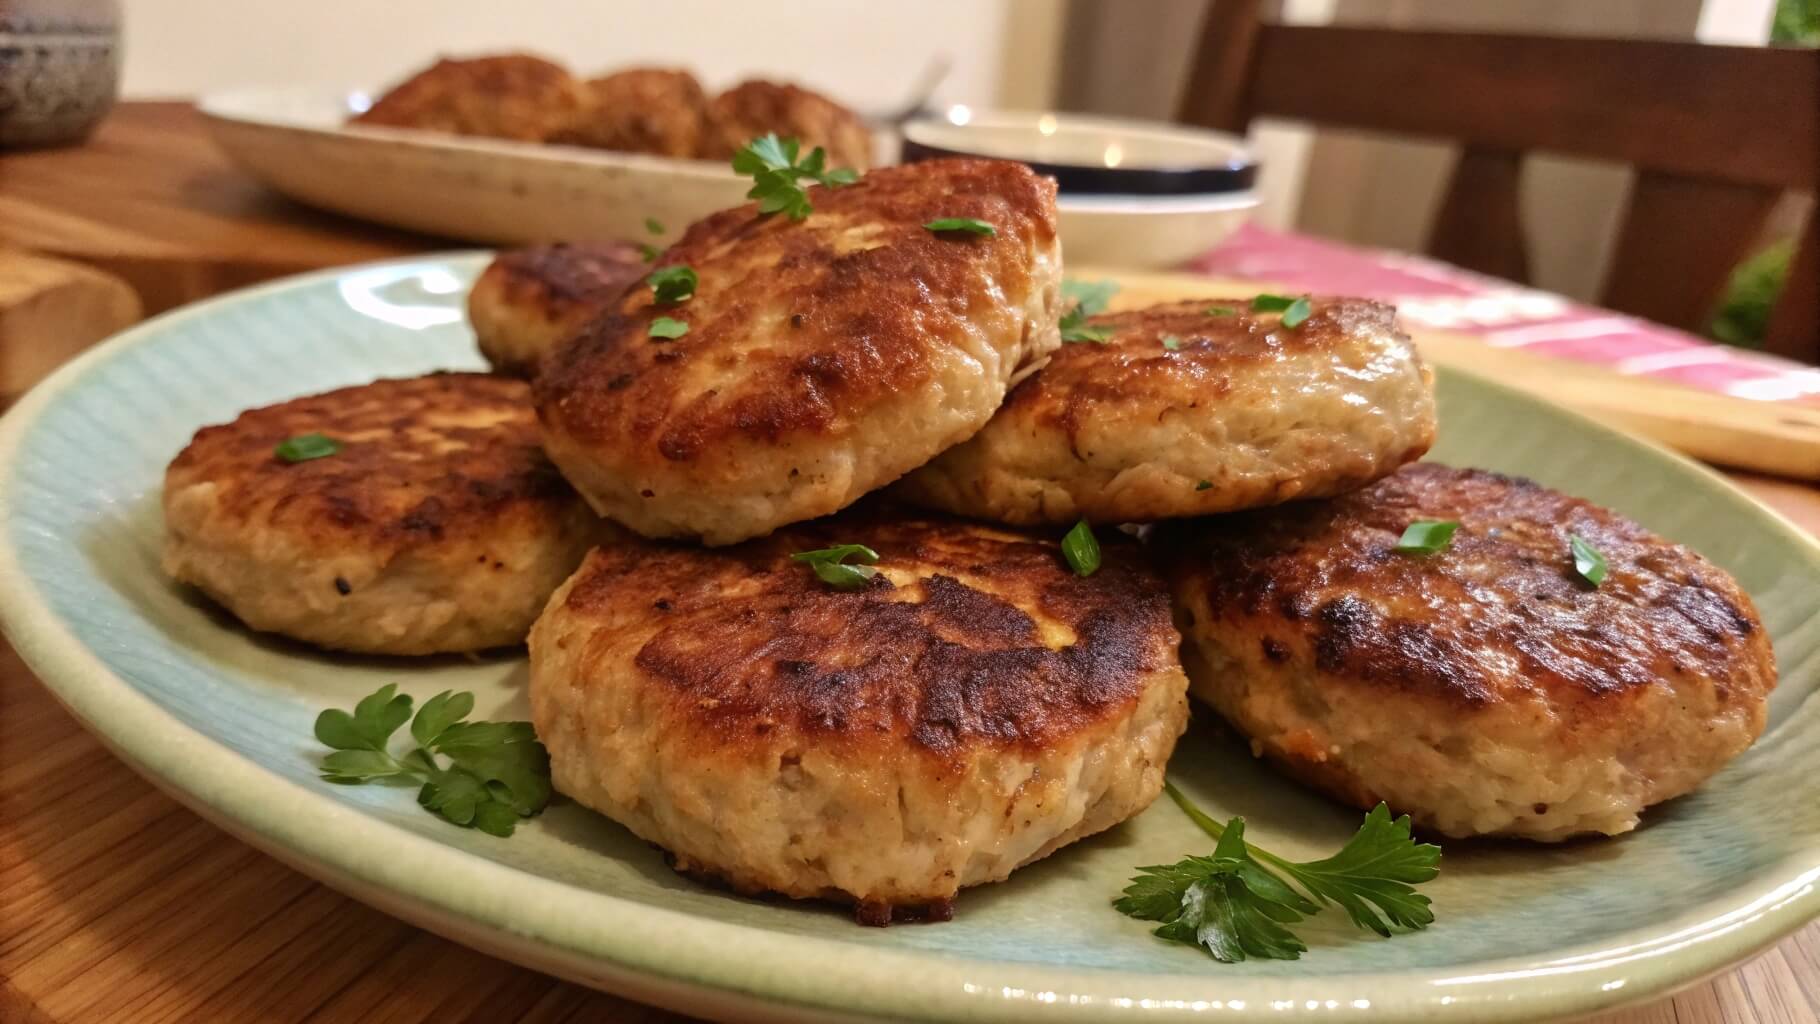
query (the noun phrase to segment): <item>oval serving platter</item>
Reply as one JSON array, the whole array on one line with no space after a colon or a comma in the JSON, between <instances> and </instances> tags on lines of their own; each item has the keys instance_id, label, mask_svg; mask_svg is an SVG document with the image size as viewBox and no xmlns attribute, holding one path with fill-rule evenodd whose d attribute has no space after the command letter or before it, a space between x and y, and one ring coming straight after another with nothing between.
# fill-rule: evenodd
<instances>
[{"instance_id":1,"label":"oval serving platter","mask_svg":"<svg viewBox=\"0 0 1820 1024\"><path fill-rule=\"evenodd\" d=\"M461 311L466 287L486 257L469 255L391 262L308 275L222 297L155 319L85 354L32 391L0 423L0 624L44 684L119 756L192 808L263 850L376 906L475 947L541 970L695 1014L780 1019L1050 1020L1308 1017L1494 1021L1583 1013L1657 996L1746 957L1820 913L1820 545L1699 466L1512 391L1443 370L1440 460L1520 473L1613 507L1702 552L1743 581L1773 635L1782 673L1764 738L1695 794L1655 809L1634 834L1551 847L1511 843L1446 843L1432 929L1387 940L1351 931L1334 912L1308 923L1303 959L1226 965L1159 939L1109 906L1136 867L1205 852L1211 844L1166 800L1124 826L1021 870L1007 883L964 892L952 923L862 929L837 909L739 898L675 877L658 852L585 808L560 802L506 840L455 828L421 811L407 789L332 786L317 779L313 717L393 681L420 699L447 688L474 690L481 716L528 718L522 657L417 661L333 657L253 635L161 575L159 493L163 467L196 429L257 405L376 378L480 365ZM1171 776L1216 817L1245 814L1251 836L1296 859L1335 850L1360 819L1267 772L1202 709L1171 763Z\"/></svg>"}]
</instances>

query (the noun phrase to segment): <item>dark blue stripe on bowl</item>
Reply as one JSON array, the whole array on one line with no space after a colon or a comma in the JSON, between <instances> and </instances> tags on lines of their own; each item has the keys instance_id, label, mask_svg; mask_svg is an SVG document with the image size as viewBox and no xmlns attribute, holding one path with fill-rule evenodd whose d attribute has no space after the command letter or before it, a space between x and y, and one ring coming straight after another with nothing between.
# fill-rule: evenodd
<instances>
[{"instance_id":1,"label":"dark blue stripe on bowl","mask_svg":"<svg viewBox=\"0 0 1820 1024\"><path fill-rule=\"evenodd\" d=\"M1254 186L1258 169L1256 161L1238 160L1224 166L1168 168L1102 167L1050 163L1024 160L1035 172L1055 178L1061 193L1075 195L1199 195L1246 191ZM926 160L957 157L980 157L984 155L934 146L906 138L903 142L901 160L907 164Z\"/></svg>"}]
</instances>

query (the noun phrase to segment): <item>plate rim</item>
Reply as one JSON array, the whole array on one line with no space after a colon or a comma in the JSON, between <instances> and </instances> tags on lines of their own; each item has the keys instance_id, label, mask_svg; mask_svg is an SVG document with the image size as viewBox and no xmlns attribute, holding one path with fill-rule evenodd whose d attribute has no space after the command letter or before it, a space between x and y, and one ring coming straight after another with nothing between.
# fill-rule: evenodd
<instances>
[{"instance_id":1,"label":"plate rim","mask_svg":"<svg viewBox=\"0 0 1820 1024\"><path fill-rule=\"evenodd\" d=\"M535 948L545 959L494 952L544 971L550 958L599 966L587 981L628 974L713 997L827 1015L903 1015L902 990L915 978L920 1018L958 1021L988 1015L1047 1020L1120 1015L1170 1021L1222 1010L1226 1019L1270 1015L1283 1000L1350 1007L1375 1017L1494 1021L1591 1012L1646 1000L1692 983L1747 958L1820 915L1820 850L1776 862L1692 925L1666 937L1678 940L1671 952L1650 952L1666 925L1638 927L1597 942L1602 952L1629 940L1646 951L1538 972L1529 958L1482 962L1453 968L1269 978L1157 973L968 959L937 952L870 948L820 936L795 935L661 907L535 875L402 829L264 768L180 721L107 667L55 612L26 573L12 539L16 481L33 425L106 363L141 345L153 344L184 324L282 291L301 291L373 268L412 265L450 269L480 256L470 249L334 267L240 289L161 314L100 343L49 375L0 418L0 627L43 686L116 756L164 790L230 830L293 855L280 858L324 882L353 879L419 911L400 915L439 932L442 918ZM1579 422L1577 426L1697 476L1753 509L1820 573L1820 542L1707 466L1476 374L1439 370ZM1558 955L1571 962L1585 947L1568 947ZM1538 974L1556 975L1547 987L1534 984Z\"/></svg>"}]
</instances>

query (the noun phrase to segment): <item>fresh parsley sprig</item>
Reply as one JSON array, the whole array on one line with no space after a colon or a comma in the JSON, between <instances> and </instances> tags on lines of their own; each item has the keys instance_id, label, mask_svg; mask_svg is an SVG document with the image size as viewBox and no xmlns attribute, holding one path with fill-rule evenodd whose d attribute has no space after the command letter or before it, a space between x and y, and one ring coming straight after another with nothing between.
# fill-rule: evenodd
<instances>
[{"instance_id":1,"label":"fresh parsley sprig","mask_svg":"<svg viewBox=\"0 0 1820 1024\"><path fill-rule=\"evenodd\" d=\"M661 251L658 247L647 242L637 243L644 262L649 263L655 262ZM644 225L647 232L655 236L662 236L665 232L665 227L661 222L652 217L645 217Z\"/></svg>"},{"instance_id":2,"label":"fresh parsley sprig","mask_svg":"<svg viewBox=\"0 0 1820 1024\"><path fill-rule=\"evenodd\" d=\"M648 328L648 337L658 342L674 340L682 337L688 333L689 325L685 322L666 316L661 316L653 319Z\"/></svg>"},{"instance_id":3,"label":"fresh parsley sprig","mask_svg":"<svg viewBox=\"0 0 1820 1024\"><path fill-rule=\"evenodd\" d=\"M1608 568L1605 558L1592 544L1577 534L1570 534L1570 549L1576 573L1595 589L1607 578Z\"/></svg>"},{"instance_id":4,"label":"fresh parsley sprig","mask_svg":"<svg viewBox=\"0 0 1820 1024\"><path fill-rule=\"evenodd\" d=\"M781 139L774 132L753 140L732 157L732 169L738 173L753 177L755 183L746 197L758 200L759 214L785 213L793 222L805 219L812 210L804 181L812 181L833 189L852 184L858 180L858 173L850 168L825 169L826 155L821 147L815 147L805 159L798 161L800 143L794 138Z\"/></svg>"},{"instance_id":5,"label":"fresh parsley sprig","mask_svg":"<svg viewBox=\"0 0 1820 1024\"><path fill-rule=\"evenodd\" d=\"M1061 289L1066 300L1072 300L1072 305L1059 322L1061 340L1065 343L1087 342L1105 345L1114 333L1109 328L1088 326L1087 318L1103 311L1120 288L1116 282L1109 280L1090 282L1066 279L1062 282Z\"/></svg>"},{"instance_id":6,"label":"fresh parsley sprig","mask_svg":"<svg viewBox=\"0 0 1820 1024\"><path fill-rule=\"evenodd\" d=\"M330 456L339 452L342 446L338 441L320 433L309 433L288 438L274 447L274 456L287 463L296 463Z\"/></svg>"},{"instance_id":7,"label":"fresh parsley sprig","mask_svg":"<svg viewBox=\"0 0 1820 1024\"><path fill-rule=\"evenodd\" d=\"M323 780L340 784L417 784L419 804L455 824L503 837L512 835L518 819L538 814L552 798L548 754L527 722L464 721L475 705L472 693L446 691L427 700L412 718L412 698L388 684L360 701L351 712L331 708L320 713L313 728L316 739L334 750L320 759ZM388 751L390 737L408 720L416 746L401 757Z\"/></svg>"},{"instance_id":8,"label":"fresh parsley sprig","mask_svg":"<svg viewBox=\"0 0 1820 1024\"><path fill-rule=\"evenodd\" d=\"M996 230L994 226L978 219L956 217L937 218L924 224L925 229L937 234L948 233L965 233L988 237L996 237Z\"/></svg>"},{"instance_id":9,"label":"fresh parsley sprig","mask_svg":"<svg viewBox=\"0 0 1820 1024\"><path fill-rule=\"evenodd\" d=\"M1083 518L1062 538L1061 547L1066 562L1078 576L1085 577L1093 575L1102 565L1102 550L1087 520Z\"/></svg>"},{"instance_id":10,"label":"fresh parsley sprig","mask_svg":"<svg viewBox=\"0 0 1820 1024\"><path fill-rule=\"evenodd\" d=\"M699 283L698 274L691 268L683 264L659 268L648 275L647 282L653 291L655 302L661 305L674 305L692 298Z\"/></svg>"},{"instance_id":11,"label":"fresh parsley sprig","mask_svg":"<svg viewBox=\"0 0 1820 1024\"><path fill-rule=\"evenodd\" d=\"M1164 784L1169 797L1217 844L1211 857L1187 857L1174 865L1143 867L1113 906L1133 918L1162 922L1153 934L1168 940L1204 947L1216 959L1229 963L1252 958L1295 959L1308 948L1288 927L1332 904L1342 907L1356 926L1387 937L1397 931L1422 929L1434 921L1429 899L1414 888L1438 875L1439 846L1412 842L1408 815L1393 820L1382 802L1368 814L1358 832L1335 855L1318 861L1292 862L1244 842L1244 819L1235 817L1223 825L1206 815L1171 784Z\"/></svg>"},{"instance_id":12,"label":"fresh parsley sprig","mask_svg":"<svg viewBox=\"0 0 1820 1024\"><path fill-rule=\"evenodd\" d=\"M1307 296L1295 298L1267 293L1257 295L1252 301L1251 306L1252 312L1281 312L1281 323L1285 329L1295 329L1305 322L1312 312L1311 302Z\"/></svg>"},{"instance_id":13,"label":"fresh parsley sprig","mask_svg":"<svg viewBox=\"0 0 1820 1024\"><path fill-rule=\"evenodd\" d=\"M1406 527L1394 549L1399 553L1428 555L1437 553L1446 549L1461 524L1457 521L1447 520L1414 520Z\"/></svg>"},{"instance_id":14,"label":"fresh parsley sprig","mask_svg":"<svg viewBox=\"0 0 1820 1024\"><path fill-rule=\"evenodd\" d=\"M866 586L879 571L873 567L880 557L875 550L860 544L843 544L828 548L795 553L790 556L795 561L806 563L823 582L838 590L855 590ZM862 564L847 564L849 559Z\"/></svg>"}]
</instances>

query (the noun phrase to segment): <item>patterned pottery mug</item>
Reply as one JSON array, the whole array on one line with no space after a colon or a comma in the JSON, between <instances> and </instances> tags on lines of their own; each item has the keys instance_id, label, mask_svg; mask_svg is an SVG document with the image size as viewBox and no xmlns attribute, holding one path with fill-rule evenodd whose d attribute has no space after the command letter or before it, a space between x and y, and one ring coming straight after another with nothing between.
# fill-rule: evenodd
<instances>
[{"instance_id":1,"label":"patterned pottery mug","mask_svg":"<svg viewBox=\"0 0 1820 1024\"><path fill-rule=\"evenodd\" d=\"M120 0L0 0L0 147L54 145L80 141L89 134L114 102L117 89L120 54Z\"/></svg>"}]
</instances>

